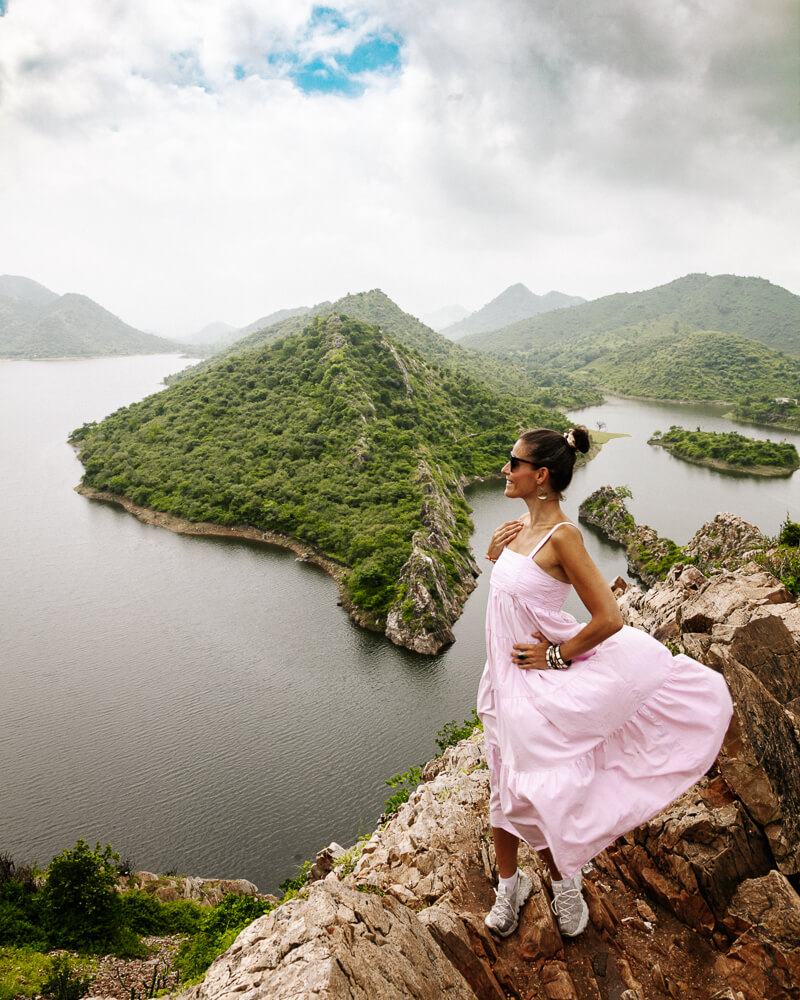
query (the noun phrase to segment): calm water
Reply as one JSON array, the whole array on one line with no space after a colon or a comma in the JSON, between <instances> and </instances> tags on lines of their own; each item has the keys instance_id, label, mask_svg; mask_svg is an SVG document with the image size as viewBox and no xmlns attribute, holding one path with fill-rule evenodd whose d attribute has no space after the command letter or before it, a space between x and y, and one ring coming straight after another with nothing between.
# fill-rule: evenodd
<instances>
[{"instance_id":1,"label":"calm water","mask_svg":"<svg viewBox=\"0 0 800 1000\"><path fill-rule=\"evenodd\" d=\"M251 879L267 892L333 838L346 845L373 826L389 791L383 779L432 755L436 731L447 721L469 715L482 665L486 573L456 627L457 643L437 658L419 658L355 627L336 604L336 587L324 574L276 548L180 536L142 524L114 507L87 501L73 492L82 468L65 440L70 430L159 389L161 379L183 362L161 356L64 362L0 362L0 580L0 848L20 860L44 862L80 837L109 843L141 868ZM574 517L579 500L601 483L626 483L634 490L634 515L681 542L718 509L733 509L772 533L798 500L797 481L737 479L686 465L642 443L653 430L681 422L686 426L729 427L715 411L682 410L614 400L580 415L591 428L599 421L635 436L608 444L599 458L576 476L566 508ZM517 515L497 483L474 489L475 550L480 555L495 524ZM619 550L590 536L586 542L607 577L625 571Z\"/></svg>"}]
</instances>

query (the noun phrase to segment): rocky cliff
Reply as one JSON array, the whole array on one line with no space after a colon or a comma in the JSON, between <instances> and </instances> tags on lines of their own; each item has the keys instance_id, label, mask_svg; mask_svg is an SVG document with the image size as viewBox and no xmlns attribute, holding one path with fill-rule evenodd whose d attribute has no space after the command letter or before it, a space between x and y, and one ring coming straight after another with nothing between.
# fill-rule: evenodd
<instances>
[{"instance_id":1,"label":"rocky cliff","mask_svg":"<svg viewBox=\"0 0 800 1000\"><path fill-rule=\"evenodd\" d=\"M621 838L598 856L584 877L592 922L584 935L563 941L551 914L546 874L533 852L523 851L520 863L533 875L534 893L524 908L519 931L506 940L496 940L484 929L483 918L492 902L496 872L488 821L489 780L479 732L426 766L422 783L394 817L349 852L334 845L320 853L304 893L255 921L210 968L204 981L183 995L184 1000L285 1000L289 998L501 1000L505 997L545 1000L713 1000L773 1000L800 995L800 899L795 888L800 872L800 609L778 580L753 565L706 576L694 565L675 565L665 582L644 593L629 588L618 599L628 621L723 673L734 695L736 713L715 769L655 819Z\"/></svg>"},{"instance_id":2,"label":"rocky cliff","mask_svg":"<svg viewBox=\"0 0 800 1000\"><path fill-rule=\"evenodd\" d=\"M392 642L421 653L435 654L445 645L456 640L450 626L460 617L467 597L475 587L480 570L468 549L454 547L453 540L459 537L455 514L449 492L463 499L465 481L444 484L441 469L433 470L428 463L422 461L416 477L425 497L421 513L424 528L413 534L411 554L401 570L397 599L388 610L385 633Z\"/></svg>"}]
</instances>

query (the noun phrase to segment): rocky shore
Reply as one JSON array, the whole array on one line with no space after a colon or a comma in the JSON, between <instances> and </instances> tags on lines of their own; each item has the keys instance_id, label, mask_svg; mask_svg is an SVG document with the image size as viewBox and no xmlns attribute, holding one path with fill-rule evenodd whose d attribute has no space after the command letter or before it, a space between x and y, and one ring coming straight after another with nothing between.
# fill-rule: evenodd
<instances>
[{"instance_id":1,"label":"rocky shore","mask_svg":"<svg viewBox=\"0 0 800 1000\"><path fill-rule=\"evenodd\" d=\"M778 580L753 564L705 575L695 564L675 564L664 581L645 593L619 584L618 599L626 620L723 674L735 698L735 715L716 766L707 776L654 819L621 838L596 858L585 879L591 926L578 939L562 940L551 913L546 873L531 851L520 859L535 883L518 931L505 941L493 938L482 925L497 874L488 823L489 781L479 732L425 766L422 783L393 818L348 852L335 844L319 854L304 892L251 924L209 969L203 982L181 995L182 1000L312 1000L407 1000L503 1000L676 1000L776 1000L800 996L800 715L800 607Z\"/></svg>"}]
</instances>

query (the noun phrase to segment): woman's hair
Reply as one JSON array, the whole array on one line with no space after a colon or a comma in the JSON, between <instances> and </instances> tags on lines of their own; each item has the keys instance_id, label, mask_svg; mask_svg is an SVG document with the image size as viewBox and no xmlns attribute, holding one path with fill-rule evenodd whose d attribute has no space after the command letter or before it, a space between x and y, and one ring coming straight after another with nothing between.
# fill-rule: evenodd
<instances>
[{"instance_id":1,"label":"woman's hair","mask_svg":"<svg viewBox=\"0 0 800 1000\"><path fill-rule=\"evenodd\" d=\"M523 431L520 436L528 454L538 467L546 467L550 473L550 481L554 490L560 494L571 482L577 451L584 453L588 451L591 443L588 429L581 424L564 433L545 428Z\"/></svg>"}]
</instances>

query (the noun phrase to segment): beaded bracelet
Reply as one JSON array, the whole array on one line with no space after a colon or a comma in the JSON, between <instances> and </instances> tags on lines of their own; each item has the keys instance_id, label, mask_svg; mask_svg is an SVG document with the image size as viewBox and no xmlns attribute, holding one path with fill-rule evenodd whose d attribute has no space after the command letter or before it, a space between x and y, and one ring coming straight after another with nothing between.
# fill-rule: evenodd
<instances>
[{"instance_id":1,"label":"beaded bracelet","mask_svg":"<svg viewBox=\"0 0 800 1000\"><path fill-rule=\"evenodd\" d=\"M571 664L571 660L565 661L561 654L559 645L550 645L547 649L545 655L547 665L552 669L557 670L563 670L568 668Z\"/></svg>"}]
</instances>

